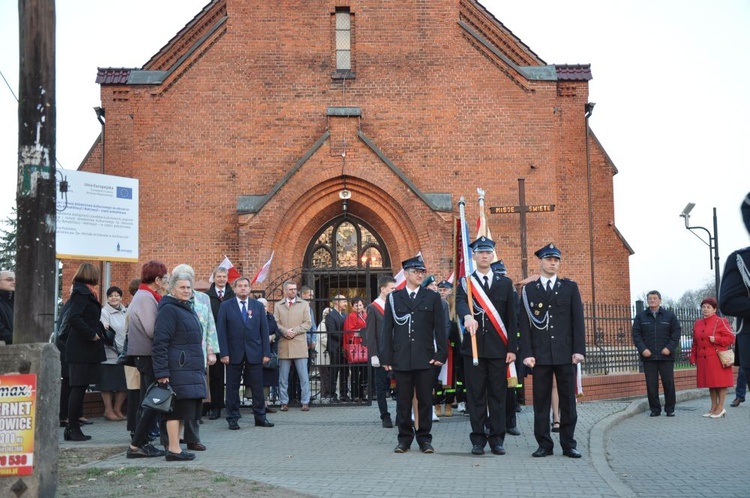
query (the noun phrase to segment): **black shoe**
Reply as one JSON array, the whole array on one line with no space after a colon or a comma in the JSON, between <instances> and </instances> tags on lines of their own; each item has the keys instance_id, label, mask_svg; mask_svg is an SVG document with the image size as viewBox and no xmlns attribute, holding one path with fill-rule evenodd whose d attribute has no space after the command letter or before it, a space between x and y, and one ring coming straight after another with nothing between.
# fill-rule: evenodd
<instances>
[{"instance_id":1,"label":"black shoe","mask_svg":"<svg viewBox=\"0 0 750 498\"><path fill-rule=\"evenodd\" d=\"M164 456L166 453L165 451L157 449L152 444L146 444L138 448L134 449L129 447L127 451L126 457L129 459L142 458L147 458Z\"/></svg>"},{"instance_id":2,"label":"black shoe","mask_svg":"<svg viewBox=\"0 0 750 498\"><path fill-rule=\"evenodd\" d=\"M515 407L517 408L515 409L517 413L521 413L523 409L522 406L519 405Z\"/></svg>"},{"instance_id":3,"label":"black shoe","mask_svg":"<svg viewBox=\"0 0 750 498\"><path fill-rule=\"evenodd\" d=\"M393 428L394 426L392 419L390 415L386 415L382 420L382 427L385 428Z\"/></svg>"},{"instance_id":4,"label":"black shoe","mask_svg":"<svg viewBox=\"0 0 750 498\"><path fill-rule=\"evenodd\" d=\"M659 417L661 413L659 412L651 412L650 415L650 417Z\"/></svg>"},{"instance_id":5,"label":"black shoe","mask_svg":"<svg viewBox=\"0 0 750 498\"><path fill-rule=\"evenodd\" d=\"M187 449L194 451L204 451L208 448L200 442L193 442L191 443L187 443Z\"/></svg>"},{"instance_id":6,"label":"black shoe","mask_svg":"<svg viewBox=\"0 0 750 498\"><path fill-rule=\"evenodd\" d=\"M544 449L546 448L539 447L536 451L532 453L532 457L544 457L548 456L553 455L553 450L551 449Z\"/></svg>"},{"instance_id":7,"label":"black shoe","mask_svg":"<svg viewBox=\"0 0 750 498\"><path fill-rule=\"evenodd\" d=\"M179 453L174 453L168 450L165 457L166 461L189 461L195 459L195 453L189 453L183 450Z\"/></svg>"},{"instance_id":8,"label":"black shoe","mask_svg":"<svg viewBox=\"0 0 750 498\"><path fill-rule=\"evenodd\" d=\"M476 444L472 446L471 454L474 455L484 455L485 452L483 448L483 445Z\"/></svg>"},{"instance_id":9,"label":"black shoe","mask_svg":"<svg viewBox=\"0 0 750 498\"><path fill-rule=\"evenodd\" d=\"M674 417L675 415L675 413L673 412L667 412L666 415L668 417Z\"/></svg>"},{"instance_id":10,"label":"black shoe","mask_svg":"<svg viewBox=\"0 0 750 498\"><path fill-rule=\"evenodd\" d=\"M220 418L221 414L221 409L213 408L215 409L212 409L208 418L210 419L208 420L216 420Z\"/></svg>"},{"instance_id":11,"label":"black shoe","mask_svg":"<svg viewBox=\"0 0 750 498\"><path fill-rule=\"evenodd\" d=\"M568 457L571 458L581 458L581 454L578 450L574 448L569 448L571 449L563 450L563 455Z\"/></svg>"},{"instance_id":12,"label":"black shoe","mask_svg":"<svg viewBox=\"0 0 750 498\"><path fill-rule=\"evenodd\" d=\"M394 452L397 453L404 453L408 451L410 447L403 443L400 443L395 447Z\"/></svg>"},{"instance_id":13,"label":"black shoe","mask_svg":"<svg viewBox=\"0 0 750 498\"><path fill-rule=\"evenodd\" d=\"M730 405L730 407L737 407L742 403L746 401L744 400L746 399L737 397L737 398L734 399Z\"/></svg>"},{"instance_id":14,"label":"black shoe","mask_svg":"<svg viewBox=\"0 0 750 498\"><path fill-rule=\"evenodd\" d=\"M551 428L551 432L558 433L560 432L560 422L553 422Z\"/></svg>"},{"instance_id":15,"label":"black shoe","mask_svg":"<svg viewBox=\"0 0 750 498\"><path fill-rule=\"evenodd\" d=\"M521 434L520 430L516 427L511 427L513 428L506 428L506 434L512 435L515 436L520 436Z\"/></svg>"},{"instance_id":16,"label":"black shoe","mask_svg":"<svg viewBox=\"0 0 750 498\"><path fill-rule=\"evenodd\" d=\"M272 423L266 419L261 419L263 420L255 420L255 426L258 427L274 427L275 424ZM230 428L231 430L231 425Z\"/></svg>"},{"instance_id":17,"label":"black shoe","mask_svg":"<svg viewBox=\"0 0 750 498\"><path fill-rule=\"evenodd\" d=\"M91 436L85 435L81 432L80 428L70 429L72 428L67 428L64 432L64 441L87 441L91 439Z\"/></svg>"},{"instance_id":18,"label":"black shoe","mask_svg":"<svg viewBox=\"0 0 750 498\"><path fill-rule=\"evenodd\" d=\"M228 426L230 430L239 430L240 428L240 427L237 421L231 420L233 421L228 421Z\"/></svg>"},{"instance_id":19,"label":"black shoe","mask_svg":"<svg viewBox=\"0 0 750 498\"><path fill-rule=\"evenodd\" d=\"M491 451L493 454L498 455L505 455L506 451L502 445L494 445L496 446L492 446Z\"/></svg>"},{"instance_id":20,"label":"black shoe","mask_svg":"<svg viewBox=\"0 0 750 498\"><path fill-rule=\"evenodd\" d=\"M434 453L434 449L432 445L429 443L424 443L420 445L419 446L421 451L426 454L430 454Z\"/></svg>"}]
</instances>

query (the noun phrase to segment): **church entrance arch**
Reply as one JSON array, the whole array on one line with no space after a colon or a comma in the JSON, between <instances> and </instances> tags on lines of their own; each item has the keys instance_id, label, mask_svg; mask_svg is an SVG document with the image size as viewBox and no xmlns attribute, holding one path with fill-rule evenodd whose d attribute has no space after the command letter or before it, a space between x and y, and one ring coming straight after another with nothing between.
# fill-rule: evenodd
<instances>
[{"instance_id":1,"label":"church entrance arch","mask_svg":"<svg viewBox=\"0 0 750 498\"><path fill-rule=\"evenodd\" d=\"M335 295L341 294L350 299L354 297L362 297L368 305L378 294L377 281L381 275L392 275L390 258L388 250L379 234L365 221L349 214L344 214L330 221L320 228L312 238L306 250L302 272L302 282L312 288L315 292L317 317Z\"/></svg>"}]
</instances>

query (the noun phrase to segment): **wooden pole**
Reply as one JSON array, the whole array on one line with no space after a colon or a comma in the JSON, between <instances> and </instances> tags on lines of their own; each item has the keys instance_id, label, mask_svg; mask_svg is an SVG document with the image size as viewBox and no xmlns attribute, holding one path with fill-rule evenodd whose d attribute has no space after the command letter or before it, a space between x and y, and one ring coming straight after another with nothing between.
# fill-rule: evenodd
<instances>
[{"instance_id":1,"label":"wooden pole","mask_svg":"<svg viewBox=\"0 0 750 498\"><path fill-rule=\"evenodd\" d=\"M56 117L55 80L55 0L19 0L19 59L18 166L17 210L18 214L16 286L14 327L14 344L41 342L47 342L54 324L56 266L55 261L56 214L55 199L56 194L55 163Z\"/></svg>"}]
</instances>

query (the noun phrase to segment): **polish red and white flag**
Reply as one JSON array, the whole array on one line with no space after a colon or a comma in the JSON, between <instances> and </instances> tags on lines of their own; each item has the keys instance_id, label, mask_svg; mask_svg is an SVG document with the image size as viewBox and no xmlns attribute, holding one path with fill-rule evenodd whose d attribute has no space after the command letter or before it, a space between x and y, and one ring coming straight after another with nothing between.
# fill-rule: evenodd
<instances>
[{"instance_id":1,"label":"polish red and white flag","mask_svg":"<svg viewBox=\"0 0 750 498\"><path fill-rule=\"evenodd\" d=\"M271 264L274 255L273 251L269 259L256 274L252 280L251 285L257 282L261 283L265 280L269 273Z\"/></svg>"},{"instance_id":2,"label":"polish red and white flag","mask_svg":"<svg viewBox=\"0 0 750 498\"><path fill-rule=\"evenodd\" d=\"M228 276L228 282L231 283L241 276L237 269L234 266L226 255L224 259L218 266L227 270ZM213 273L209 278L209 282L212 283L214 282Z\"/></svg>"}]
</instances>

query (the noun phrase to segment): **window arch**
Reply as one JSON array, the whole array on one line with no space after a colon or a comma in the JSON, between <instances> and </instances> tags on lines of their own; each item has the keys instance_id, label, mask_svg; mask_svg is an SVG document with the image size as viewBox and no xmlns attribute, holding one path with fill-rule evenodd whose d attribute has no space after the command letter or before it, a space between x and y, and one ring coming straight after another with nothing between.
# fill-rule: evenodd
<instances>
[{"instance_id":1,"label":"window arch","mask_svg":"<svg viewBox=\"0 0 750 498\"><path fill-rule=\"evenodd\" d=\"M310 269L316 270L329 269L350 269L365 268L369 263L369 268L390 268L390 262L382 240L371 227L361 220L350 215L345 215L337 218L328 223L317 232L308 248L306 258L306 266Z\"/></svg>"}]
</instances>

